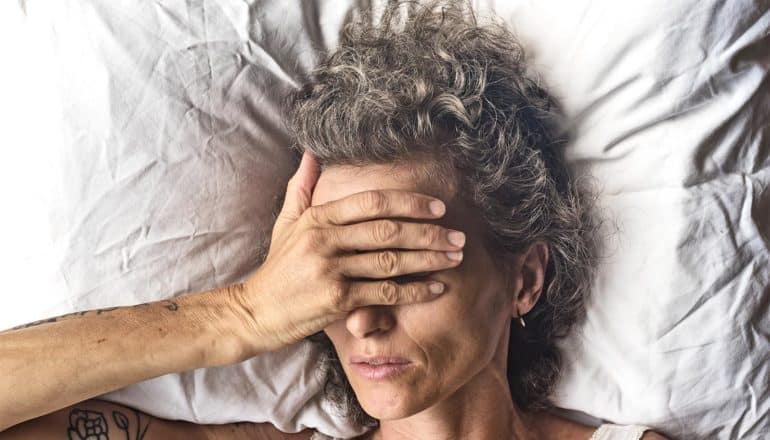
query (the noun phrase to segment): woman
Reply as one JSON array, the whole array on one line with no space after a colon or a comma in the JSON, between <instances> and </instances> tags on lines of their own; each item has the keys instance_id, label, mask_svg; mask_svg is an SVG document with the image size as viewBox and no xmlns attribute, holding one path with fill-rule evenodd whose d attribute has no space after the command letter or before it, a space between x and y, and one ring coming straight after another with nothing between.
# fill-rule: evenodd
<instances>
[{"instance_id":1,"label":"woman","mask_svg":"<svg viewBox=\"0 0 770 440\"><path fill-rule=\"evenodd\" d=\"M478 25L468 9L453 3L414 8L401 26L398 5L388 7L380 25L372 26L367 16L347 27L338 50L319 66L312 81L294 96L292 111L296 144L306 151L290 183L263 264L246 283L147 305L73 314L0 334L0 396L16 395L14 399L0 398L0 431L0 438L109 438L110 433L137 439L170 438L324 438L316 433L282 434L269 424L202 426L156 419L121 406L93 400L74 403L141 380L170 372L237 362L308 338L326 346L327 392L354 421L373 428L362 439L517 439L664 438L641 427L589 427L550 415L548 395L558 376L560 362L556 342L581 316L595 254L592 238L596 232L583 194L562 164L549 95L525 74L521 49L504 27Z\"/></svg>"}]
</instances>

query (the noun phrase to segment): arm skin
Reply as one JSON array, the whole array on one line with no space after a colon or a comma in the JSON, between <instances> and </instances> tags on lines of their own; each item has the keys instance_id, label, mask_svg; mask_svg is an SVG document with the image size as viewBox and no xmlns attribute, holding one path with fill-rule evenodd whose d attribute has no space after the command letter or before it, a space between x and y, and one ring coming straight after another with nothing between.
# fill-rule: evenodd
<instances>
[{"instance_id":1,"label":"arm skin","mask_svg":"<svg viewBox=\"0 0 770 440\"><path fill-rule=\"evenodd\" d=\"M246 313L238 304L235 285L167 300L138 305L76 313L33 323L0 333L0 432L14 425L125 386L168 373L240 362L268 350L258 346L259 335L253 334L254 325L249 325Z\"/></svg>"},{"instance_id":2,"label":"arm skin","mask_svg":"<svg viewBox=\"0 0 770 440\"><path fill-rule=\"evenodd\" d=\"M121 405L98 400L88 400L27 422L22 423L0 433L0 440L173 440L308 440L312 434L310 429L292 434L280 432L269 423L235 423L220 425L198 425L188 422L164 420Z\"/></svg>"},{"instance_id":3,"label":"arm skin","mask_svg":"<svg viewBox=\"0 0 770 440\"><path fill-rule=\"evenodd\" d=\"M270 423L234 423L219 425L199 425L187 422L166 420L154 417L128 407L99 400L89 400L18 425L0 434L0 440L80 440L84 439L93 440L84 435L85 425L81 420L92 420L105 435L98 440L292 440L308 440L312 434L312 430L306 430L296 433L284 433L278 430ZM534 419L536 429L531 433L539 439L588 440L596 428L544 413L536 413ZM640 440L668 440L668 438L652 431L646 431ZM366 434L357 439L367 438Z\"/></svg>"},{"instance_id":4,"label":"arm skin","mask_svg":"<svg viewBox=\"0 0 770 440\"><path fill-rule=\"evenodd\" d=\"M549 412L540 410L542 411L536 411L531 414L531 423L534 428L533 432L536 438L543 439L562 439L589 440L597 428L577 422ZM643 434L640 440L669 440L669 438L650 430L646 430Z\"/></svg>"},{"instance_id":5,"label":"arm skin","mask_svg":"<svg viewBox=\"0 0 770 440\"><path fill-rule=\"evenodd\" d=\"M268 423L241 423L221 425L203 425L158 419L126 407L96 400L82 401L142 380L173 372L236 363L270 349L253 343L261 339L252 325L247 324L236 294L238 285L142 305L80 312L29 324L0 333L0 404L0 440L49 439L80 440L74 433L83 427L77 426L77 419L103 417L110 435L99 439L158 440L187 439L191 440L250 439L265 440L282 439L305 440L311 435L306 431L294 434L284 434ZM540 412L534 425L540 438L588 439L595 429ZM658 433L647 431L642 440L667 440ZM143 431L150 424L143 436L135 429L140 424ZM73 419L75 424L73 434L68 434ZM126 429L133 429L128 436Z\"/></svg>"},{"instance_id":6,"label":"arm skin","mask_svg":"<svg viewBox=\"0 0 770 440\"><path fill-rule=\"evenodd\" d=\"M312 430L306 430L296 433L284 433L278 430L270 423L234 423L219 425L199 425L182 421L173 421L157 418L125 406L98 400L89 400L18 425L0 434L0 440L71 440L92 439L85 436L85 425L81 420L94 420L95 429L101 429L105 436L99 440L300 440L308 440L312 434ZM532 433L539 439L586 440L590 438L596 428L546 414L540 414L536 419L536 430ZM668 440L667 438L653 431L646 431L640 440ZM364 435L358 438L368 437Z\"/></svg>"},{"instance_id":7,"label":"arm skin","mask_svg":"<svg viewBox=\"0 0 770 440\"><path fill-rule=\"evenodd\" d=\"M268 423L241 423L221 425L203 425L158 419L126 407L96 400L82 401L142 380L173 372L240 362L270 349L253 343L261 339L252 325L247 324L236 293L240 285L141 305L81 312L29 324L0 333L0 404L0 440L48 439L81 440L69 434L71 420L75 420L75 433L78 418L95 418L102 414L110 434L100 439L157 440L187 439L191 440L250 439L265 440L282 439L305 440L311 435L306 431L294 434L284 434ZM540 438L588 439L595 429L541 412L535 423ZM647 431L642 440L667 440L658 433ZM144 436L135 429L140 424L143 431L149 425ZM128 436L125 429L133 429ZM246 327L252 333L244 334Z\"/></svg>"}]
</instances>

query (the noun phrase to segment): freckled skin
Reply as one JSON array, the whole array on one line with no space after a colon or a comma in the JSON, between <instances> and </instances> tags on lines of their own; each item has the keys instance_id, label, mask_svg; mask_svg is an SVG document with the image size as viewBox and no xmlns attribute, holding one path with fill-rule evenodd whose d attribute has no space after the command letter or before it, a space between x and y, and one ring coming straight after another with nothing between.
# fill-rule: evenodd
<instances>
[{"instance_id":1,"label":"freckled skin","mask_svg":"<svg viewBox=\"0 0 770 440\"><path fill-rule=\"evenodd\" d=\"M359 192L374 189L399 189L420 192L443 199L447 206L447 214L436 220L398 219L413 222L430 222L465 232L464 260L459 266L431 273L429 277L443 281L446 285L444 294L432 301L398 306L372 306L356 309L324 330L334 344L346 374L364 410L381 421L403 419L419 413L449 414L456 411L470 409L457 402L472 401L467 395L477 395L486 387L493 387L501 400L496 405L512 410L505 374L508 330L513 310L513 292L508 290L506 280L494 264L493 258L482 245L480 224L473 215L474 211L438 192L406 171L381 165L372 165L364 167L335 166L326 168L320 176L313 193L312 205L318 205ZM374 382L361 377L349 369L349 357L369 353L398 353L408 358L416 365L410 372L390 381Z\"/></svg>"}]
</instances>

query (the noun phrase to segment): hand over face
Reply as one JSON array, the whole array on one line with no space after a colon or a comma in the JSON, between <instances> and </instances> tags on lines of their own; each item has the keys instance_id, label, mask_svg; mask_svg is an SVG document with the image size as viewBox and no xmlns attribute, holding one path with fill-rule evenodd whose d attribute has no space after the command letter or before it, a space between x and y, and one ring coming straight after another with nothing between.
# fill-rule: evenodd
<instances>
[{"instance_id":1,"label":"hand over face","mask_svg":"<svg viewBox=\"0 0 770 440\"><path fill-rule=\"evenodd\" d=\"M322 330L331 323L345 317L352 309L377 304L395 305L430 300L438 295L430 290L431 279L403 283L385 279L417 272L427 272L449 268L460 264L465 236L458 246L449 241L450 230L436 224L401 221L394 218L438 219L446 212L445 204L433 197L416 192L396 190L369 190L311 207L312 192L320 173L313 157L306 152L297 172L288 183L285 201L273 230L270 248L265 262L241 289L240 301L250 317L259 346L265 347L267 337L269 349L277 349L300 341L306 337ZM447 252L453 252L457 259L450 258Z\"/></svg>"}]
</instances>

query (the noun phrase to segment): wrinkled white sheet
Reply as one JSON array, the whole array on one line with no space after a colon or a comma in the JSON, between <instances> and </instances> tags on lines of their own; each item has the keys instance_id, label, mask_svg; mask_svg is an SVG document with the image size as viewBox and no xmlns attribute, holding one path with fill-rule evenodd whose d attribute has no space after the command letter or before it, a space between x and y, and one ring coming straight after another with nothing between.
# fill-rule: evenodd
<instances>
[{"instance_id":1,"label":"wrinkled white sheet","mask_svg":"<svg viewBox=\"0 0 770 440\"><path fill-rule=\"evenodd\" d=\"M272 206L294 169L282 124L281 94L300 83L323 51L335 47L338 30L356 4L352 2L275 1L111 2L76 0L43 3L21 1L0 5L0 97L0 122L5 142L0 163L0 190L5 206L0 231L0 262L5 290L0 309L0 328L77 310L144 302L242 281L254 268L254 249L269 226ZM769 437L770 233L770 84L770 1L656 0L647 1L476 1L481 11L493 9L516 30L548 84L563 101L577 136L567 151L571 166L590 171L599 180L600 204L608 218L608 252L588 307L588 321L565 342L566 368L554 398L567 414L578 419L652 425L677 438L761 439ZM164 376L106 396L162 417L212 424L239 420L270 421L286 432L313 426L330 435L349 436L362 432L329 412L313 377L315 353L310 345L301 344L233 366Z\"/></svg>"},{"instance_id":2,"label":"wrinkled white sheet","mask_svg":"<svg viewBox=\"0 0 770 440\"><path fill-rule=\"evenodd\" d=\"M566 343L567 369L555 397L560 406L579 410L620 423L640 422L660 428L676 438L770 438L770 313L770 190L770 1L733 1L621 2L583 0L574 2L498 2L498 11L515 25L550 84L560 92L578 135L569 153L574 166L586 167L602 182L601 204L620 229L608 239L609 256L601 267L584 328Z\"/></svg>"}]
</instances>

